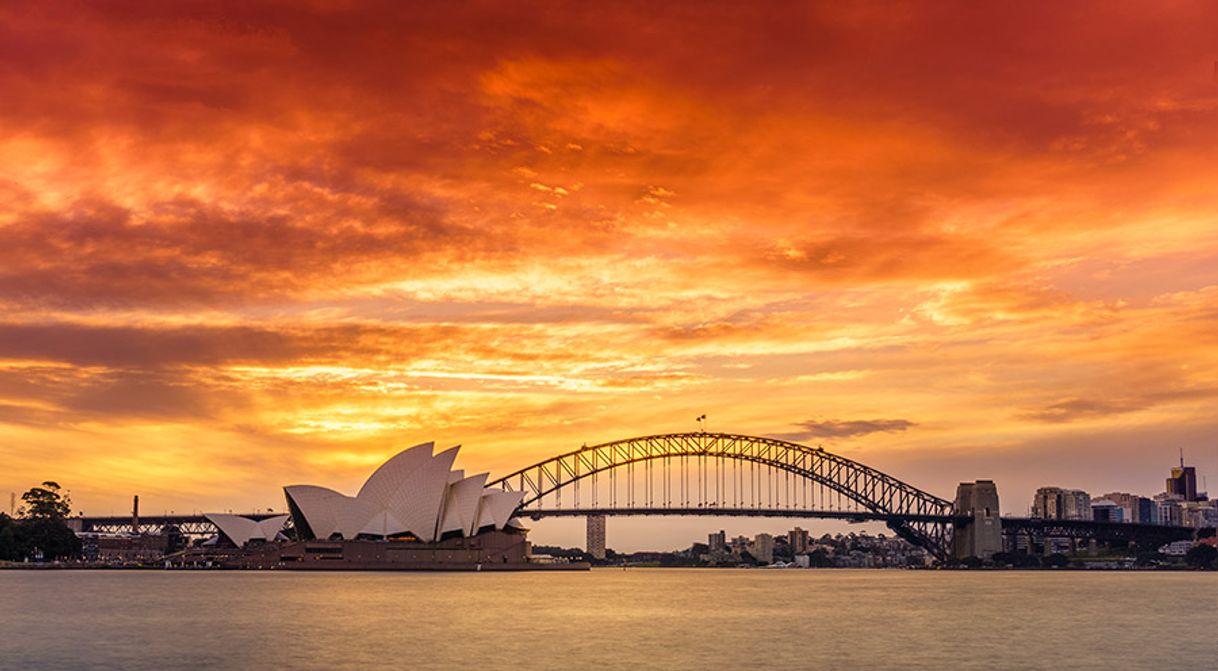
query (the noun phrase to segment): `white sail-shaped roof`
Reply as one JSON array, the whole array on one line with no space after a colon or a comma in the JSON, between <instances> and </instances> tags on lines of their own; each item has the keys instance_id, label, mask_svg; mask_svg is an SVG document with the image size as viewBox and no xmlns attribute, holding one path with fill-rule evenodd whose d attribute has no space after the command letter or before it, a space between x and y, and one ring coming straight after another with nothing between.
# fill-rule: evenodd
<instances>
[{"instance_id":1,"label":"white sail-shaped roof","mask_svg":"<svg viewBox=\"0 0 1218 671\"><path fill-rule=\"evenodd\" d=\"M288 515L279 515L258 521L242 516L229 514L207 513L203 516L217 527L222 535L226 537L238 547L242 547L252 540L274 540L288 518Z\"/></svg>"},{"instance_id":2,"label":"white sail-shaped roof","mask_svg":"<svg viewBox=\"0 0 1218 671\"><path fill-rule=\"evenodd\" d=\"M474 531L491 525L498 530L502 530L507 523L511 519L512 515L523 499L524 492L511 492L494 489L485 489L480 500L480 506Z\"/></svg>"},{"instance_id":3,"label":"white sail-shaped roof","mask_svg":"<svg viewBox=\"0 0 1218 671\"><path fill-rule=\"evenodd\" d=\"M346 539L354 539L369 523L378 511L377 507L356 497L349 497L331 489L310 485L294 485L285 488L285 494L305 518L311 531L316 538L327 539L336 533Z\"/></svg>"},{"instance_id":4,"label":"white sail-shaped roof","mask_svg":"<svg viewBox=\"0 0 1218 671\"><path fill-rule=\"evenodd\" d=\"M522 498L523 494L485 489L487 473L465 478L464 471L452 469L460 446L433 455L434 443L428 442L404 450L385 462L368 479L354 498L327 488L308 485L286 486L285 492L295 514L302 516L299 526L306 526L313 537L326 540L336 534L345 539L353 539L362 534L385 537L409 532L423 541L434 542L444 533L458 530L464 535L472 535L486 525L503 530Z\"/></svg>"},{"instance_id":5,"label":"white sail-shaped roof","mask_svg":"<svg viewBox=\"0 0 1218 671\"><path fill-rule=\"evenodd\" d=\"M375 512L362 527L361 532L365 534L383 537L401 533L407 531L406 527L392 511L383 509Z\"/></svg>"},{"instance_id":6,"label":"white sail-shaped roof","mask_svg":"<svg viewBox=\"0 0 1218 671\"><path fill-rule=\"evenodd\" d=\"M431 542L437 539L436 531L448 484L450 472L460 447L453 447L435 456L430 463L407 479L407 484L398 490L390 500L390 508L401 517L403 523L409 531L421 540Z\"/></svg>"},{"instance_id":7,"label":"white sail-shaped roof","mask_svg":"<svg viewBox=\"0 0 1218 671\"><path fill-rule=\"evenodd\" d=\"M463 479L449 485L446 497L443 517L439 532L442 534L454 531L459 531L465 536L470 536L476 533L475 524L480 501L487 478L489 474L483 473Z\"/></svg>"},{"instance_id":8,"label":"white sail-shaped roof","mask_svg":"<svg viewBox=\"0 0 1218 671\"><path fill-rule=\"evenodd\" d=\"M412 447L396 455L376 470L357 494L356 499L367 502L377 509L373 523L366 528L366 532L381 535L409 532L424 541L435 541L436 528L449 478L449 474L459 448L453 448L432 456L433 443L429 442Z\"/></svg>"},{"instance_id":9,"label":"white sail-shaped roof","mask_svg":"<svg viewBox=\"0 0 1218 671\"><path fill-rule=\"evenodd\" d=\"M414 446L400 452L378 467L363 485L355 497L368 500L387 507L388 501L401 486L403 482L413 472L424 468L433 458L434 442L426 442Z\"/></svg>"}]
</instances>

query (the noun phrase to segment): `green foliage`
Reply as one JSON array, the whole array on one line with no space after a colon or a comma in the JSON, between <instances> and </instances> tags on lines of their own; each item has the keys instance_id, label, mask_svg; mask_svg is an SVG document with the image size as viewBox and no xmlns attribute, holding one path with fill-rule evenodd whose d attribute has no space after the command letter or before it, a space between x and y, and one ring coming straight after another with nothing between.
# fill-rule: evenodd
<instances>
[{"instance_id":1,"label":"green foliage","mask_svg":"<svg viewBox=\"0 0 1218 671\"><path fill-rule=\"evenodd\" d=\"M60 486L51 480L22 494L22 499L25 503L20 512L20 519L13 519L0 512L0 560L19 561L41 557L46 560L69 558L79 556L82 543L66 524L66 519L70 513L70 499L60 494Z\"/></svg>"},{"instance_id":2,"label":"green foliage","mask_svg":"<svg viewBox=\"0 0 1218 671\"><path fill-rule=\"evenodd\" d=\"M22 521L18 536L26 550L26 556L34 556L40 551L44 559L51 560L75 557L81 553L81 542L62 520L46 519L28 519Z\"/></svg>"},{"instance_id":3,"label":"green foliage","mask_svg":"<svg viewBox=\"0 0 1218 671\"><path fill-rule=\"evenodd\" d=\"M1189 549L1185 556L1185 561L1188 566L1199 569L1214 569L1218 568L1218 548L1204 543L1200 543Z\"/></svg>"},{"instance_id":4,"label":"green foliage","mask_svg":"<svg viewBox=\"0 0 1218 671\"><path fill-rule=\"evenodd\" d=\"M1167 557L1156 550L1143 550L1138 552L1135 558L1135 565L1141 567L1152 566L1160 564L1167 561Z\"/></svg>"},{"instance_id":5,"label":"green foliage","mask_svg":"<svg viewBox=\"0 0 1218 671\"><path fill-rule=\"evenodd\" d=\"M1047 568L1063 568L1069 565L1069 559L1063 553L1053 553L1046 557L1043 562L1043 566Z\"/></svg>"},{"instance_id":6,"label":"green foliage","mask_svg":"<svg viewBox=\"0 0 1218 671\"><path fill-rule=\"evenodd\" d=\"M773 551L773 557L775 561L789 562L793 561L793 553L790 546L784 542L780 544L776 544Z\"/></svg>"},{"instance_id":7,"label":"green foliage","mask_svg":"<svg viewBox=\"0 0 1218 671\"><path fill-rule=\"evenodd\" d=\"M808 554L810 567L817 568L826 568L832 566L832 562L827 553L822 549L817 549Z\"/></svg>"},{"instance_id":8,"label":"green foliage","mask_svg":"<svg viewBox=\"0 0 1218 671\"><path fill-rule=\"evenodd\" d=\"M1218 530L1215 529L1215 527L1203 527L1197 531L1196 538L1199 540L1214 537L1218 534Z\"/></svg>"},{"instance_id":9,"label":"green foliage","mask_svg":"<svg viewBox=\"0 0 1218 671\"><path fill-rule=\"evenodd\" d=\"M26 520L65 520L71 513L71 502L69 497L60 493L60 485L53 481L44 481L41 486L31 488L20 497L25 503L18 514Z\"/></svg>"},{"instance_id":10,"label":"green foliage","mask_svg":"<svg viewBox=\"0 0 1218 671\"><path fill-rule=\"evenodd\" d=\"M1009 566L1017 568L1037 568L1041 566L1041 561L1037 556L1029 554L1025 552L998 552L993 555L991 560L995 566Z\"/></svg>"},{"instance_id":11,"label":"green foliage","mask_svg":"<svg viewBox=\"0 0 1218 671\"><path fill-rule=\"evenodd\" d=\"M15 529L16 523L4 513L0 513L0 561L15 561L20 557Z\"/></svg>"}]
</instances>

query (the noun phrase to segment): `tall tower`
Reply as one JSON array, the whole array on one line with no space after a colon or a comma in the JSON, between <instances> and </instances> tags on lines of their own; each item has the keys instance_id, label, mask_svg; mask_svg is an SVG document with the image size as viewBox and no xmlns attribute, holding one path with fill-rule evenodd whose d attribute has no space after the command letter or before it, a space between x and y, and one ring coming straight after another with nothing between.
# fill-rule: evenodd
<instances>
[{"instance_id":1,"label":"tall tower","mask_svg":"<svg viewBox=\"0 0 1218 671\"><path fill-rule=\"evenodd\" d=\"M1194 467L1184 465L1183 453L1181 452L1179 468L1171 468L1170 476L1166 481L1166 492L1170 495L1188 501L1194 501L1198 500L1196 481L1196 472Z\"/></svg>"},{"instance_id":2,"label":"tall tower","mask_svg":"<svg viewBox=\"0 0 1218 671\"><path fill-rule=\"evenodd\" d=\"M606 530L606 519L604 515L590 515L586 518L587 524L587 536L586 551L594 558L600 560L604 560L606 556L605 546Z\"/></svg>"},{"instance_id":3,"label":"tall tower","mask_svg":"<svg viewBox=\"0 0 1218 671\"><path fill-rule=\"evenodd\" d=\"M953 536L953 553L956 558L961 559L971 556L986 559L1003 550L999 501L995 483L991 480L979 480L972 483L959 483L954 506L954 514L970 518L969 522L955 526Z\"/></svg>"},{"instance_id":4,"label":"tall tower","mask_svg":"<svg viewBox=\"0 0 1218 671\"><path fill-rule=\"evenodd\" d=\"M135 494L133 499L132 520L132 535L137 536L139 535L139 496Z\"/></svg>"}]
</instances>

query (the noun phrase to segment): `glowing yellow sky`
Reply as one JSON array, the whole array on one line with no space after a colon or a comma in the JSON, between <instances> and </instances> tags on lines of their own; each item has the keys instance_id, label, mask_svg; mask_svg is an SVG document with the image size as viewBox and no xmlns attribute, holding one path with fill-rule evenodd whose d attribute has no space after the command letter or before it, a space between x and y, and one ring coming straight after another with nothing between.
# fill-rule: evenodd
<instances>
[{"instance_id":1,"label":"glowing yellow sky","mask_svg":"<svg viewBox=\"0 0 1218 671\"><path fill-rule=\"evenodd\" d=\"M1018 512L1043 483L1155 494L1181 446L1202 472L1218 477L1218 48L1216 4L734 3L628 7L582 3L530 12L517 4L163 3L95 9L51 2L0 7L0 487L17 493L48 477L61 481L86 513L122 512L137 491L153 510L281 507L280 485L302 481L349 489L394 450L425 440L465 444L458 467L500 473L580 444L695 427L693 417L707 412L711 428L817 442L947 497L960 479L996 478L1008 509Z\"/></svg>"}]
</instances>

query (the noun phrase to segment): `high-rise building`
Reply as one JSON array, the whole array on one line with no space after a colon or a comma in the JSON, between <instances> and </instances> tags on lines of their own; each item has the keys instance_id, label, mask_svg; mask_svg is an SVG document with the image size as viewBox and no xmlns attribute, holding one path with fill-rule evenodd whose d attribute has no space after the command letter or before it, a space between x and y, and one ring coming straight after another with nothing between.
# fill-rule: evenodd
<instances>
[{"instance_id":1,"label":"high-rise building","mask_svg":"<svg viewBox=\"0 0 1218 671\"><path fill-rule=\"evenodd\" d=\"M1155 496L1154 499L1156 506L1156 516L1159 524L1174 526L1183 526L1183 515L1181 505L1182 501L1178 497L1164 493Z\"/></svg>"},{"instance_id":2,"label":"high-rise building","mask_svg":"<svg viewBox=\"0 0 1218 671\"><path fill-rule=\"evenodd\" d=\"M1197 529L1218 526L1218 501L1186 501L1180 503L1181 525Z\"/></svg>"},{"instance_id":3,"label":"high-rise building","mask_svg":"<svg viewBox=\"0 0 1218 671\"><path fill-rule=\"evenodd\" d=\"M726 535L724 530L715 533L708 534L708 549L710 553L723 553L727 551Z\"/></svg>"},{"instance_id":4,"label":"high-rise building","mask_svg":"<svg viewBox=\"0 0 1218 671\"><path fill-rule=\"evenodd\" d=\"M1170 496L1174 496L1185 501L1196 501L1201 500L1198 495L1196 483L1196 472L1194 467L1184 465L1183 456L1181 456L1179 468L1171 468L1171 475L1166 481L1166 493Z\"/></svg>"},{"instance_id":5,"label":"high-rise building","mask_svg":"<svg viewBox=\"0 0 1218 671\"><path fill-rule=\"evenodd\" d=\"M803 554L808 552L809 546L809 532L799 527L796 527L788 532L788 543L793 555Z\"/></svg>"},{"instance_id":6,"label":"high-rise building","mask_svg":"<svg viewBox=\"0 0 1218 671\"><path fill-rule=\"evenodd\" d=\"M1136 503L1135 522L1145 524L1159 524L1158 509L1153 500L1146 497L1138 497Z\"/></svg>"},{"instance_id":7,"label":"high-rise building","mask_svg":"<svg viewBox=\"0 0 1218 671\"><path fill-rule=\"evenodd\" d=\"M1152 524L1157 523L1156 505L1154 501L1148 498L1131 493L1111 492L1093 500L1092 505L1100 501L1110 501L1121 507L1123 521L1131 523Z\"/></svg>"},{"instance_id":8,"label":"high-rise building","mask_svg":"<svg viewBox=\"0 0 1218 671\"><path fill-rule=\"evenodd\" d=\"M1050 519L1090 520L1092 517L1090 497L1085 491L1058 487L1042 487L1037 490L1033 500L1032 517Z\"/></svg>"},{"instance_id":9,"label":"high-rise building","mask_svg":"<svg viewBox=\"0 0 1218 671\"><path fill-rule=\"evenodd\" d=\"M1097 499L1091 502L1092 520L1100 522L1125 522L1124 510L1120 505L1113 501L1105 499Z\"/></svg>"},{"instance_id":10,"label":"high-rise building","mask_svg":"<svg viewBox=\"0 0 1218 671\"><path fill-rule=\"evenodd\" d=\"M771 563L773 560L773 554L775 542L773 535L762 533L756 536L751 546L751 553L756 560L766 563Z\"/></svg>"},{"instance_id":11,"label":"high-rise building","mask_svg":"<svg viewBox=\"0 0 1218 671\"><path fill-rule=\"evenodd\" d=\"M606 555L605 541L606 539L606 519L604 515L589 515L587 518L587 544L586 551L594 558L600 560L605 559Z\"/></svg>"}]
</instances>

